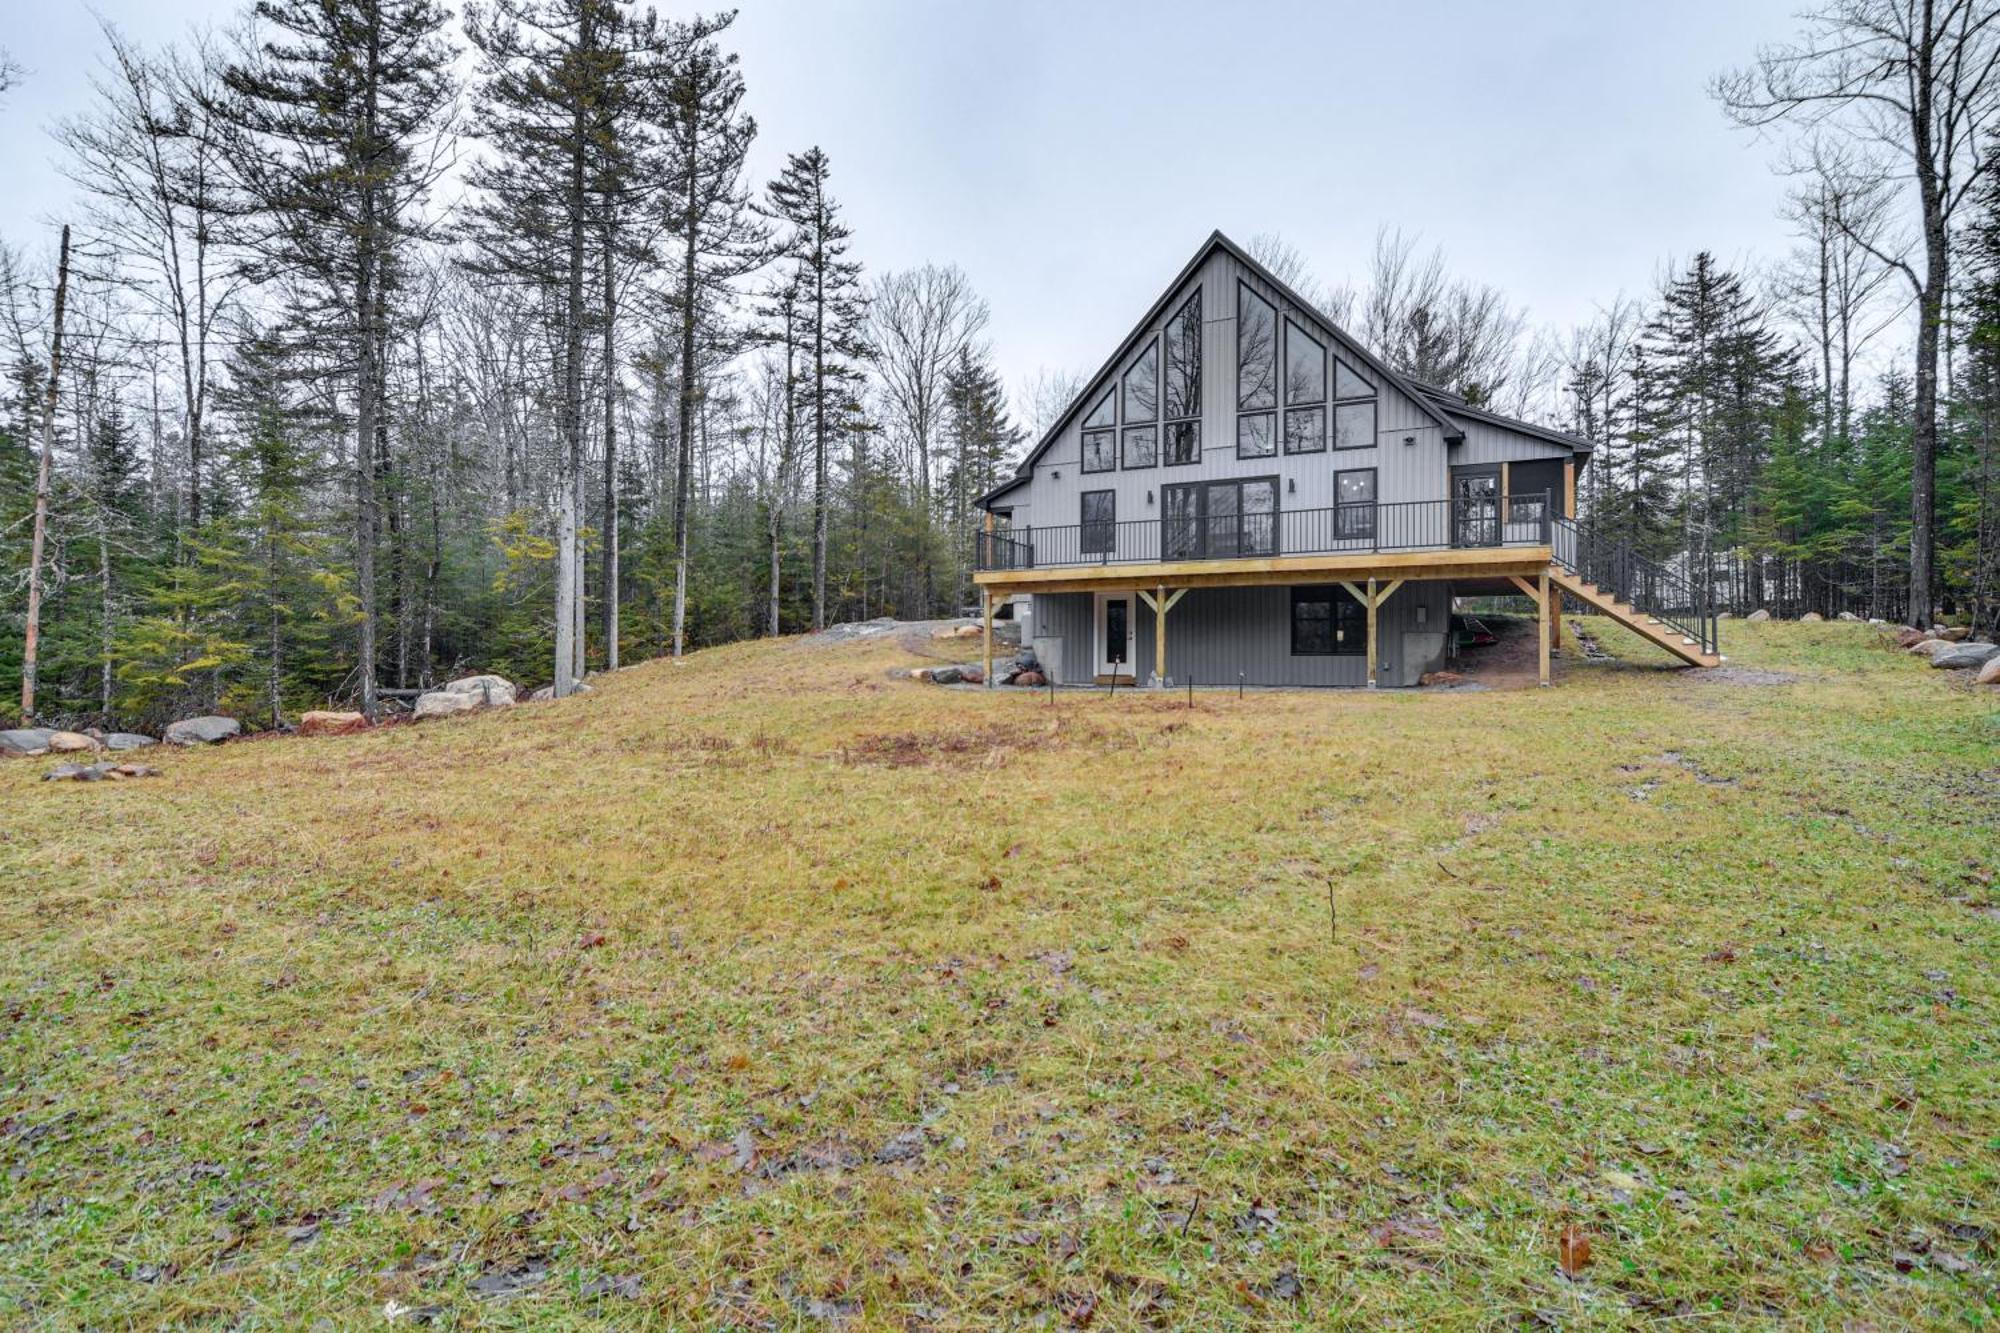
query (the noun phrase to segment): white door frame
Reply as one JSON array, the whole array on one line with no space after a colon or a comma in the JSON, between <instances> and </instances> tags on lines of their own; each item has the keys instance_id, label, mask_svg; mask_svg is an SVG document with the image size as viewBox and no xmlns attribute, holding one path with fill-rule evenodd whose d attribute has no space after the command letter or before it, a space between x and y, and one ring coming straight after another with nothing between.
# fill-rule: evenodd
<instances>
[{"instance_id":1,"label":"white door frame","mask_svg":"<svg viewBox=\"0 0 2000 1333\"><path fill-rule=\"evenodd\" d=\"M1101 676L1114 674L1136 678L1136 599L1132 591L1108 593L1102 592L1094 594L1093 615L1093 674ZM1125 630L1124 661L1114 665L1109 658L1107 623L1107 607L1114 602L1123 602L1125 606Z\"/></svg>"}]
</instances>

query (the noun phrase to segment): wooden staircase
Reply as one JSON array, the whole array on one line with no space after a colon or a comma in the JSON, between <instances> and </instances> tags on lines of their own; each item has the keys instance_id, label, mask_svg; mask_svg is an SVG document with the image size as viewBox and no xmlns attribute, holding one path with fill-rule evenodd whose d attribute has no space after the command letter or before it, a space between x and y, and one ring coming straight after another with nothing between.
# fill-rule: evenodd
<instances>
[{"instance_id":1,"label":"wooden staircase","mask_svg":"<svg viewBox=\"0 0 2000 1333\"><path fill-rule=\"evenodd\" d=\"M1696 639L1637 608L1567 569L1560 562L1552 562L1549 569L1550 581L1564 591L1609 616L1645 639L1693 666L1711 668L1722 666L1725 659L1718 653L1705 651Z\"/></svg>"}]
</instances>

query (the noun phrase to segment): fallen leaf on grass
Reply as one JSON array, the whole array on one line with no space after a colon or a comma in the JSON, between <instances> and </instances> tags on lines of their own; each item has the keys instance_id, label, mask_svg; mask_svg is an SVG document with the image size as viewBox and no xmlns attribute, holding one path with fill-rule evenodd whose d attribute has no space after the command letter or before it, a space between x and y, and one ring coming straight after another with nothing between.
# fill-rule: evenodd
<instances>
[{"instance_id":1,"label":"fallen leaf on grass","mask_svg":"<svg viewBox=\"0 0 2000 1333\"><path fill-rule=\"evenodd\" d=\"M1591 1238L1580 1228L1573 1225L1564 1228L1558 1240L1558 1259L1561 1270L1565 1275L1573 1278L1579 1276L1591 1261Z\"/></svg>"}]
</instances>

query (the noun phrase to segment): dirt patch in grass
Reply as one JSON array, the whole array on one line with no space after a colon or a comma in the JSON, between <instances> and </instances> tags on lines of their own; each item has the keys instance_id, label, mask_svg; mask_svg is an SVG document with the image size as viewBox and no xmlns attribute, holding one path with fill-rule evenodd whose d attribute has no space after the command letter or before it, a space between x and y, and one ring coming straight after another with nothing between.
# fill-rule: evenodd
<instances>
[{"instance_id":1,"label":"dirt patch in grass","mask_svg":"<svg viewBox=\"0 0 2000 1333\"><path fill-rule=\"evenodd\" d=\"M1683 673L1682 678L1692 683L1731 686L1778 686L1795 684L1802 678L1793 673L1732 666L1713 668L1696 668Z\"/></svg>"}]
</instances>

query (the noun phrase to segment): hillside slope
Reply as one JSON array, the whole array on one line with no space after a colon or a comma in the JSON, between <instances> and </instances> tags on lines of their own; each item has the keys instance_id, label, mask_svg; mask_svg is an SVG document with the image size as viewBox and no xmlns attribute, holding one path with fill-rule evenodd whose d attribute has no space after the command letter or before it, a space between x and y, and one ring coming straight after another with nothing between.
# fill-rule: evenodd
<instances>
[{"instance_id":1,"label":"hillside slope","mask_svg":"<svg viewBox=\"0 0 2000 1333\"><path fill-rule=\"evenodd\" d=\"M253 742L162 757L163 778L115 785L40 784L41 761L0 763L0 1166L0 1319L55 1325L211 1320L269 1327L422 1315L510 1324L893 1324L1471 1321L1549 1314L1577 1324L1676 1314L1942 1324L1972 1320L1994 1300L1999 811L1996 705L1849 625L1730 627L1731 663L1794 679L1750 686L1615 661L1572 665L1553 691L1175 695L985 694L893 680L899 642L747 644L616 673L588 697L359 737ZM1591 1263L1565 1277L1558 1239L1588 1237Z\"/></svg>"}]
</instances>

